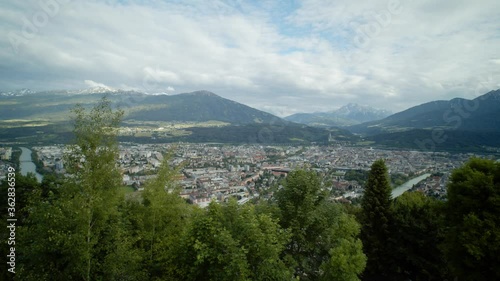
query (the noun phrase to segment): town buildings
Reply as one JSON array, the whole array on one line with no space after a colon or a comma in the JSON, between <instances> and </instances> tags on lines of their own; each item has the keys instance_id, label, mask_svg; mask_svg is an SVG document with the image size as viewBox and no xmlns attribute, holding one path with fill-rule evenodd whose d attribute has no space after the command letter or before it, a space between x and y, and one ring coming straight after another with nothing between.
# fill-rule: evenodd
<instances>
[{"instance_id":1,"label":"town buildings","mask_svg":"<svg viewBox=\"0 0 500 281\"><path fill-rule=\"evenodd\" d=\"M361 196L364 188L359 182L344 179L345 170L369 170L372 163L379 158L385 159L390 174L400 174L410 177L425 173L441 173L445 180L439 180L439 189L435 184L431 184L436 197L443 197L445 193L446 175L472 157L472 153L454 154L443 152L426 152L399 150L386 150L358 147L336 146L278 146L203 144L133 144L120 144L117 164L123 173L123 184L132 186L138 190L142 190L146 181L154 176L156 171L164 159L164 155L170 152L169 165L183 167L179 171L178 181L181 196L193 203L205 207L211 200L224 201L233 196L242 204L262 195L269 196L270 189L278 184L280 179L293 169L302 168L313 169L322 175L325 188L331 191L334 198L349 200ZM32 147L44 167L60 173L64 171L63 155L65 147L57 146Z\"/></svg>"}]
</instances>

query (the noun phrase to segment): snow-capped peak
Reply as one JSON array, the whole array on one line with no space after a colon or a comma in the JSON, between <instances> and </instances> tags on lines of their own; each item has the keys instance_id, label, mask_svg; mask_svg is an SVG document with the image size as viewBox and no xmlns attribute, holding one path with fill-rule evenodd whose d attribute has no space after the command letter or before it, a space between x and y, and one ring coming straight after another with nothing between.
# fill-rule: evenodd
<instances>
[{"instance_id":1,"label":"snow-capped peak","mask_svg":"<svg viewBox=\"0 0 500 281\"><path fill-rule=\"evenodd\" d=\"M0 96L20 96L29 95L35 93L35 92L29 89L25 88L17 90L4 91L2 91L0 92Z\"/></svg>"}]
</instances>

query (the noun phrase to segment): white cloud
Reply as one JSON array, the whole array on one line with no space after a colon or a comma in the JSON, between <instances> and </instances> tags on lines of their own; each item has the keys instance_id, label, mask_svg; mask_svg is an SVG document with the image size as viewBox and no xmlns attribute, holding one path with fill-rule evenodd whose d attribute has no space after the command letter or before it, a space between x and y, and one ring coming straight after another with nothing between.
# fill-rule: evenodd
<instances>
[{"instance_id":1,"label":"white cloud","mask_svg":"<svg viewBox=\"0 0 500 281\"><path fill-rule=\"evenodd\" d=\"M358 1L303 0L296 8L286 1L280 2L266 1L261 3L217 1L192 4L153 1L122 4L117 1L71 1L65 5L40 28L32 38L19 45L17 54L13 52L8 36L0 36L0 84L10 88L29 87L35 89L81 88L92 84L154 92L182 92L202 89L211 90L222 96L282 115L295 112L333 109L349 102L356 102L395 111L436 99L447 99L455 96L474 97L477 86L492 76L491 87L498 85L500 48L498 1L418 1L400 0L398 5L391 7L393 0ZM0 32L23 34L23 16L31 20L34 14L43 11L36 0L0 3Z\"/></svg>"}]
</instances>

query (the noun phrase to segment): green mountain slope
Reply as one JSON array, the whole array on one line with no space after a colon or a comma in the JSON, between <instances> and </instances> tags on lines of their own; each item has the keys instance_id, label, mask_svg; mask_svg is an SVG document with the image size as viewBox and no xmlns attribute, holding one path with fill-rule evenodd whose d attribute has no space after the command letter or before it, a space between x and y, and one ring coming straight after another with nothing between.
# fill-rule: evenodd
<instances>
[{"instance_id":1,"label":"green mountain slope","mask_svg":"<svg viewBox=\"0 0 500 281\"><path fill-rule=\"evenodd\" d=\"M351 132L368 135L374 135L382 133L401 132L416 129L426 129L441 128L445 130L450 130L494 132L500 131L500 90L495 90L472 100L457 98L447 101L435 101L423 104L392 115L381 120L363 123L358 125L351 126L348 128Z\"/></svg>"},{"instance_id":2,"label":"green mountain slope","mask_svg":"<svg viewBox=\"0 0 500 281\"><path fill-rule=\"evenodd\" d=\"M0 95L0 142L44 143L67 142L71 137L70 110L78 103L89 108L105 95L111 100L113 106L123 109L125 113L121 140L144 142L168 142L177 141L200 142L251 143L296 143L327 142L329 134L339 140L349 140L353 135L345 130L327 130L305 126L286 121L273 115L221 97L207 91L203 91L174 95L150 95L132 91L105 92L92 93L88 91L77 93L69 91L51 91L16 95Z\"/></svg>"},{"instance_id":3,"label":"green mountain slope","mask_svg":"<svg viewBox=\"0 0 500 281\"><path fill-rule=\"evenodd\" d=\"M351 132L364 135L365 140L373 142L377 145L388 147L401 147L414 149L427 150L472 151L484 151L496 150L500 145L500 90L495 90L471 100L458 98L447 101L435 101L416 106L378 121L369 122L348 127Z\"/></svg>"},{"instance_id":4,"label":"green mountain slope","mask_svg":"<svg viewBox=\"0 0 500 281\"><path fill-rule=\"evenodd\" d=\"M128 119L155 121L200 121L214 120L236 124L268 123L277 118L277 117L271 114L257 110L248 106L223 98L207 91L199 91L195 92L170 96L163 95L157 96L145 96L141 103L144 106L150 105L152 109L132 112L125 117ZM162 104L163 107L157 108L154 107Z\"/></svg>"}]
</instances>

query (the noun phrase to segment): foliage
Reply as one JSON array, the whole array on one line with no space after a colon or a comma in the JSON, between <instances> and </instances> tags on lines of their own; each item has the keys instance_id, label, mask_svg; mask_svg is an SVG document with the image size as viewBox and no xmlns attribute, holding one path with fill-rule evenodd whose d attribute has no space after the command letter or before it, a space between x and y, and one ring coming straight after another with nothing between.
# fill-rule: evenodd
<instances>
[{"instance_id":1,"label":"foliage","mask_svg":"<svg viewBox=\"0 0 500 281\"><path fill-rule=\"evenodd\" d=\"M366 270L364 274L364 279L369 280L390 280L391 276L394 272L394 263L391 259L392 255L390 248L392 244L390 237L392 217L391 207L391 188L386 166L384 160L377 160L372 165L368 177L362 202L362 211L361 218L362 226L361 235L364 247L364 251L368 258Z\"/></svg>"},{"instance_id":2,"label":"foliage","mask_svg":"<svg viewBox=\"0 0 500 281\"><path fill-rule=\"evenodd\" d=\"M363 170L349 170L345 172L344 178L345 180L350 181L357 181L360 185L364 186L368 177L368 172Z\"/></svg>"},{"instance_id":3,"label":"foliage","mask_svg":"<svg viewBox=\"0 0 500 281\"><path fill-rule=\"evenodd\" d=\"M463 166L452 173L451 180L448 186L448 200L446 208L446 218L447 234L444 249L452 271L460 280L493 280L500 279L500 270L498 266L500 258L500 164L490 160L478 159L472 159Z\"/></svg>"},{"instance_id":4,"label":"foliage","mask_svg":"<svg viewBox=\"0 0 500 281\"><path fill-rule=\"evenodd\" d=\"M2 198L0 205L0 219L4 222L13 218L8 215L13 210L9 208L14 208L15 219L18 220L14 222L18 230L25 224L27 214L26 213L29 203L28 199L32 189L38 187L39 185L36 178L33 173L28 173L27 176L23 176L17 169L14 177L8 177L0 183L0 198ZM16 272L18 272L18 266L22 261L23 257L19 253L19 249L22 241L17 235L17 239L12 242L8 239L10 236L10 231L4 225L0 234L0 242L1 240L0 251L2 254L0 257L0 261L5 270L1 270L0 276L0 280L9 280L12 274L6 270L8 260L7 256L10 252L11 247L16 247L16 256L17 262L16 267ZM7 200L9 193L12 193L11 187L9 183L13 184L15 188L15 205L8 205L13 203ZM8 181L9 178L15 180Z\"/></svg>"},{"instance_id":5,"label":"foliage","mask_svg":"<svg viewBox=\"0 0 500 281\"><path fill-rule=\"evenodd\" d=\"M409 180L410 180L410 177L400 173L396 173L398 174L390 174L390 178L392 187L396 188L397 187L403 184Z\"/></svg>"},{"instance_id":6,"label":"foliage","mask_svg":"<svg viewBox=\"0 0 500 281\"><path fill-rule=\"evenodd\" d=\"M176 258L173 254L173 250L180 241L179 234L184 232L186 227L190 220L192 208L178 195L179 189L176 183L175 178L178 174L181 167L171 168L169 164L171 157L171 153L164 157L162 164L159 169L156 177L146 183L141 202L131 201L127 203L127 219L134 237L139 237L135 242L135 247L139 248L144 255L143 266L150 279L162 279L172 275L174 271L174 268L165 265L172 264L172 260Z\"/></svg>"},{"instance_id":7,"label":"foliage","mask_svg":"<svg viewBox=\"0 0 500 281\"><path fill-rule=\"evenodd\" d=\"M83 107L76 107L73 111L75 115L75 144L70 147L70 153L65 156L66 167L72 176L65 179L56 194L50 191L44 193L43 189L34 189L26 228L21 232L26 242L24 253L26 260L22 265L20 275L23 280L41 279L66 280L70 277L83 280L94 280L96 276L108 274L109 268L117 259L110 259L109 256L116 256L117 250L124 246L120 236L124 235L120 230L118 207L120 200L119 188L121 183L121 176L115 164L118 148L116 140L117 129L122 113L112 111L108 100L104 99L88 113ZM126 254L124 249L121 254Z\"/></svg>"},{"instance_id":8,"label":"foliage","mask_svg":"<svg viewBox=\"0 0 500 281\"><path fill-rule=\"evenodd\" d=\"M206 210L200 212L195 216L178 249L177 268L177 279L186 280L291 280L291 272L279 256L289 238L288 234L281 229L275 220L265 214L257 214L252 205L239 206L235 200L231 200L226 207L212 202Z\"/></svg>"},{"instance_id":9,"label":"foliage","mask_svg":"<svg viewBox=\"0 0 500 281\"><path fill-rule=\"evenodd\" d=\"M443 202L437 200L431 197L426 197L423 193L417 192L405 192L394 200L392 207L394 222L394 230L391 234L395 245L395 250L393 254L397 257L397 265L399 269L396 276L400 280L445 280L450 277L447 268L444 257L439 247L443 242L444 237L442 228L443 220Z\"/></svg>"},{"instance_id":10,"label":"foliage","mask_svg":"<svg viewBox=\"0 0 500 281\"><path fill-rule=\"evenodd\" d=\"M297 170L290 173L287 178L283 188L277 192L276 199L280 212L280 225L291 233L291 239L284 251L285 259L293 262L295 273L301 280L314 280L318 279L333 280L342 280L346 278L350 280L358 280L357 276L363 271L366 260L361 248L361 242L357 237L359 233L359 226L353 217L346 214L341 206L327 201L327 194L322 188L320 178L312 171Z\"/></svg>"}]
</instances>

